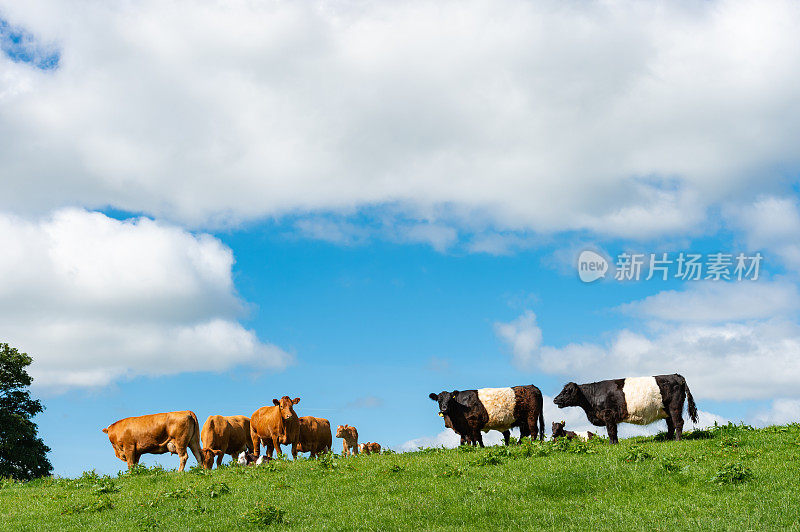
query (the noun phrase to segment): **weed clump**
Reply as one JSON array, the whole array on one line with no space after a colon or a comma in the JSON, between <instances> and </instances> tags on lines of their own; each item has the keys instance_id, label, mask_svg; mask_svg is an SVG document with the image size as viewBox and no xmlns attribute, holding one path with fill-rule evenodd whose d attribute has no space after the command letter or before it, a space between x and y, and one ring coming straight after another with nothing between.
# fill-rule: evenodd
<instances>
[{"instance_id":1,"label":"weed clump","mask_svg":"<svg viewBox=\"0 0 800 532\"><path fill-rule=\"evenodd\" d=\"M638 445L631 446L623 457L623 461L630 463L637 463L646 461L654 459L655 457L645 449Z\"/></svg>"},{"instance_id":2,"label":"weed clump","mask_svg":"<svg viewBox=\"0 0 800 532\"><path fill-rule=\"evenodd\" d=\"M284 522L285 515L285 511L272 505L260 504L249 510L243 515L243 519L250 524L262 527L266 527L275 524L280 524Z\"/></svg>"},{"instance_id":3,"label":"weed clump","mask_svg":"<svg viewBox=\"0 0 800 532\"><path fill-rule=\"evenodd\" d=\"M712 478L711 481L716 484L736 484L744 482L752 478L753 476L752 470L746 466L740 461L728 463L721 467Z\"/></svg>"}]
</instances>

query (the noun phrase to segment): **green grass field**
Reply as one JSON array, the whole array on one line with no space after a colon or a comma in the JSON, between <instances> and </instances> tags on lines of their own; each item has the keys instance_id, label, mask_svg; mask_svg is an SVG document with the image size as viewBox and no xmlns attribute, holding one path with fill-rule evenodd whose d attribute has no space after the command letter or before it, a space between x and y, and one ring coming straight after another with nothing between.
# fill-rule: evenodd
<instances>
[{"instance_id":1,"label":"green grass field","mask_svg":"<svg viewBox=\"0 0 800 532\"><path fill-rule=\"evenodd\" d=\"M180 530L278 529L321 530L463 530L518 529L587 530L600 529L647 530L800 530L800 424L762 429L731 425L693 433L684 442L661 442L659 437L624 440L617 447L602 441L587 444L563 442L487 448L429 449L414 453L344 458L329 456L321 460L275 461L260 467L224 467L210 471L195 469L182 473L155 468L143 468L111 478L88 472L78 479L48 478L25 483L0 482L0 527L7 530L165 529Z\"/></svg>"}]
</instances>

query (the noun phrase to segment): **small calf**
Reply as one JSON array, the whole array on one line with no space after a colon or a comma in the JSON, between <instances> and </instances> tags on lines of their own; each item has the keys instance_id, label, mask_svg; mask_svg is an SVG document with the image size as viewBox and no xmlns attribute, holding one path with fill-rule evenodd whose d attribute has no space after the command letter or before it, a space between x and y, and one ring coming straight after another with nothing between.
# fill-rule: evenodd
<instances>
[{"instance_id":1,"label":"small calf","mask_svg":"<svg viewBox=\"0 0 800 532\"><path fill-rule=\"evenodd\" d=\"M373 442L368 442L359 445L359 449L361 453L366 454L380 454L381 450L380 444Z\"/></svg>"},{"instance_id":2,"label":"small calf","mask_svg":"<svg viewBox=\"0 0 800 532\"><path fill-rule=\"evenodd\" d=\"M269 459L263 455L259 456L253 453L244 451L239 454L237 461L238 465L261 465Z\"/></svg>"},{"instance_id":3,"label":"small calf","mask_svg":"<svg viewBox=\"0 0 800 532\"><path fill-rule=\"evenodd\" d=\"M576 438L582 441L587 441L597 436L596 434L586 431L580 431L578 432L565 430L565 421L552 423L552 439L555 440L559 437L565 437L569 440Z\"/></svg>"},{"instance_id":4,"label":"small calf","mask_svg":"<svg viewBox=\"0 0 800 532\"><path fill-rule=\"evenodd\" d=\"M343 438L343 456L353 455L359 453L358 437L358 433L355 427L347 425L337 425L336 438Z\"/></svg>"}]
</instances>

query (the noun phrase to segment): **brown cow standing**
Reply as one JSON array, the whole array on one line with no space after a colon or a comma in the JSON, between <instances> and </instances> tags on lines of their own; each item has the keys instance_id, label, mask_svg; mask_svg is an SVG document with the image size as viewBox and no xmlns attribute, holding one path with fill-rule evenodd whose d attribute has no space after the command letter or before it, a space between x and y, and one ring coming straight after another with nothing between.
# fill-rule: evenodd
<instances>
[{"instance_id":1,"label":"brown cow standing","mask_svg":"<svg viewBox=\"0 0 800 532\"><path fill-rule=\"evenodd\" d=\"M215 456L217 467L221 465L224 455L229 454L235 462L242 451L253 452L252 441L250 435L250 418L242 415L230 416L213 415L208 417L201 431L201 440L203 444L202 452L202 467L212 470Z\"/></svg>"},{"instance_id":2,"label":"brown cow standing","mask_svg":"<svg viewBox=\"0 0 800 532\"><path fill-rule=\"evenodd\" d=\"M347 424L343 426L338 424L337 428L336 437L343 439L343 450L342 455L345 456L356 454L359 452L358 441L358 433L356 428Z\"/></svg>"},{"instance_id":3,"label":"brown cow standing","mask_svg":"<svg viewBox=\"0 0 800 532\"><path fill-rule=\"evenodd\" d=\"M310 416L299 417L299 439L298 452L309 452L311 459L322 453L329 452L332 446L332 437L329 419L321 418Z\"/></svg>"},{"instance_id":4,"label":"brown cow standing","mask_svg":"<svg viewBox=\"0 0 800 532\"><path fill-rule=\"evenodd\" d=\"M280 400L273 399L274 406L267 406L259 408L251 417L250 430L253 448L256 455L260 455L260 442L264 441L267 451L268 460L272 458L273 449L277 450L278 455L283 455L280 446L291 444L291 450L293 458L297 458L299 438L299 419L292 406L300 402L300 398L291 399L287 396L283 396Z\"/></svg>"},{"instance_id":5,"label":"brown cow standing","mask_svg":"<svg viewBox=\"0 0 800 532\"><path fill-rule=\"evenodd\" d=\"M200 430L196 415L191 411L179 411L124 418L101 430L107 434L117 457L127 463L129 470L138 463L141 454L163 454L167 452L179 455L180 460L179 471L183 471L188 458L187 447L189 447L200 465L201 461Z\"/></svg>"}]
</instances>

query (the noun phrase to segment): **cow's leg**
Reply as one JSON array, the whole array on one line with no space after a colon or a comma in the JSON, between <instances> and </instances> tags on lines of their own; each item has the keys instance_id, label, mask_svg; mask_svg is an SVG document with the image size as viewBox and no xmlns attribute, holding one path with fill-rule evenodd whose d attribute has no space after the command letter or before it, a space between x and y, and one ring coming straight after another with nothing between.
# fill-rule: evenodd
<instances>
[{"instance_id":1,"label":"cow's leg","mask_svg":"<svg viewBox=\"0 0 800 532\"><path fill-rule=\"evenodd\" d=\"M251 452L257 456L260 456L260 438L258 434L251 428L251 436L252 448Z\"/></svg>"},{"instance_id":2,"label":"cow's leg","mask_svg":"<svg viewBox=\"0 0 800 532\"><path fill-rule=\"evenodd\" d=\"M272 459L275 448L274 441L271 439L265 439L264 442L267 459ZM280 454L280 449L278 446L278 451Z\"/></svg>"},{"instance_id":3,"label":"cow's leg","mask_svg":"<svg viewBox=\"0 0 800 532\"><path fill-rule=\"evenodd\" d=\"M181 472L184 471L185 465L188 459L188 454L185 447L180 447L182 448L178 448L178 453L180 460L178 472L179 471Z\"/></svg>"},{"instance_id":4,"label":"cow's leg","mask_svg":"<svg viewBox=\"0 0 800 532\"><path fill-rule=\"evenodd\" d=\"M224 454L221 454L217 456L216 461L217 467L221 466L224 456Z\"/></svg>"},{"instance_id":5,"label":"cow's leg","mask_svg":"<svg viewBox=\"0 0 800 532\"><path fill-rule=\"evenodd\" d=\"M668 417L666 418L667 430L667 439L672 441L675 437L675 428L671 413L668 413Z\"/></svg>"},{"instance_id":6,"label":"cow's leg","mask_svg":"<svg viewBox=\"0 0 800 532\"><path fill-rule=\"evenodd\" d=\"M127 459L127 464L129 470L133 468L138 462L138 456L136 452L135 446L134 444L130 444L123 447L123 451Z\"/></svg>"},{"instance_id":7,"label":"cow's leg","mask_svg":"<svg viewBox=\"0 0 800 532\"><path fill-rule=\"evenodd\" d=\"M298 447L297 442L293 442L291 445L291 451L293 458L294 461L295 459L296 461L298 452L297 447Z\"/></svg>"},{"instance_id":8,"label":"cow's leg","mask_svg":"<svg viewBox=\"0 0 800 532\"><path fill-rule=\"evenodd\" d=\"M505 444L506 446L510 445L510 430L504 430L506 431L502 431L502 436L503 434Z\"/></svg>"},{"instance_id":9,"label":"cow's leg","mask_svg":"<svg viewBox=\"0 0 800 532\"><path fill-rule=\"evenodd\" d=\"M609 436L610 443L614 444L618 444L617 431L617 423L609 421L606 424L607 431Z\"/></svg>"},{"instance_id":10,"label":"cow's leg","mask_svg":"<svg viewBox=\"0 0 800 532\"><path fill-rule=\"evenodd\" d=\"M519 439L517 443L521 445L523 438L531 436L531 432L529 428L529 425L525 425L524 423L520 425L520 435ZM535 425L534 426L534 432L538 432ZM534 438L535 440L535 435Z\"/></svg>"},{"instance_id":11,"label":"cow's leg","mask_svg":"<svg viewBox=\"0 0 800 532\"><path fill-rule=\"evenodd\" d=\"M678 412L674 419L675 431L675 440L680 441L682 437L682 433L683 429L684 421L683 422L682 412Z\"/></svg>"},{"instance_id":12,"label":"cow's leg","mask_svg":"<svg viewBox=\"0 0 800 532\"><path fill-rule=\"evenodd\" d=\"M472 437L478 442L478 443L480 447L485 447L484 442L483 444L482 434L479 432Z\"/></svg>"}]
</instances>

